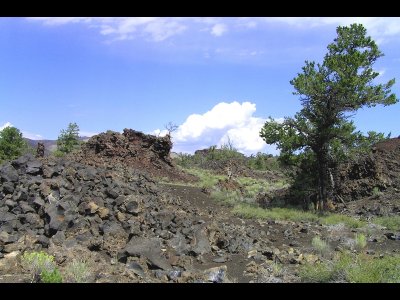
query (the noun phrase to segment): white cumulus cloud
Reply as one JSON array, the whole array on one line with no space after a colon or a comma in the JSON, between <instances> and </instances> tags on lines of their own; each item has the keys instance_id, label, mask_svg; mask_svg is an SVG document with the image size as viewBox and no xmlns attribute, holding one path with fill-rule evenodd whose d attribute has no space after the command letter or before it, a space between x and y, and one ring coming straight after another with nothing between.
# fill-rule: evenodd
<instances>
[{"instance_id":1,"label":"white cumulus cloud","mask_svg":"<svg viewBox=\"0 0 400 300\"><path fill-rule=\"evenodd\" d=\"M7 127L13 127L13 125L9 122L7 122L1 126L0 127L0 131Z\"/></svg>"},{"instance_id":2,"label":"white cumulus cloud","mask_svg":"<svg viewBox=\"0 0 400 300\"><path fill-rule=\"evenodd\" d=\"M222 36L228 30L226 25L221 23L218 23L213 26L211 30L211 34L217 37Z\"/></svg>"},{"instance_id":3,"label":"white cumulus cloud","mask_svg":"<svg viewBox=\"0 0 400 300\"><path fill-rule=\"evenodd\" d=\"M33 133L26 131L21 130L22 136L29 139L36 140L42 140L43 138L44 137L39 134ZM7 127L14 127L14 125L9 122L7 122L0 126L0 131Z\"/></svg>"},{"instance_id":4,"label":"white cumulus cloud","mask_svg":"<svg viewBox=\"0 0 400 300\"><path fill-rule=\"evenodd\" d=\"M173 151L179 152L192 153L196 150L206 148L212 145L220 146L227 143L228 137L235 148L239 151L247 155L253 154L260 151L274 154L278 153L275 146L269 146L259 137L259 133L266 120L266 119L253 116L256 111L256 104L247 101L240 103L235 101L230 103L221 102L216 105L210 110L202 114L192 114L188 116L185 122L178 127L177 131L172 134L174 145ZM151 133L162 136L165 135L166 131L158 129Z\"/></svg>"},{"instance_id":5,"label":"white cumulus cloud","mask_svg":"<svg viewBox=\"0 0 400 300\"><path fill-rule=\"evenodd\" d=\"M353 23L359 23L364 25L368 31L368 34L372 36L379 44L391 37L397 37L400 33L400 17L271 17L269 18L262 18L257 21L261 20L269 22L280 22L299 27L318 27L328 25L336 25L347 26Z\"/></svg>"},{"instance_id":6,"label":"white cumulus cloud","mask_svg":"<svg viewBox=\"0 0 400 300\"><path fill-rule=\"evenodd\" d=\"M80 24L89 28L97 29L99 33L110 38L111 41L116 40L127 40L135 38L143 38L155 42L161 42L184 32L188 34L205 31L216 37L220 37L227 32L229 27L233 37L236 31L249 30L263 30L265 24L272 23L285 23L294 28L314 28L326 26L348 25L352 23L362 23L367 29L369 34L379 43L385 42L389 39L398 37L400 33L400 17L247 17L243 18L229 17L33 17L35 18L27 18L32 21L39 22L47 26L60 26L70 24Z\"/></svg>"}]
</instances>

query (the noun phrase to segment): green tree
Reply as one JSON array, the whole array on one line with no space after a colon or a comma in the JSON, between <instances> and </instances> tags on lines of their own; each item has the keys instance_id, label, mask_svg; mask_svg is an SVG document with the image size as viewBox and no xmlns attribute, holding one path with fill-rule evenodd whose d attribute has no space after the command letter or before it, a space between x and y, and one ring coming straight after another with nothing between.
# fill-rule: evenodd
<instances>
[{"instance_id":1,"label":"green tree","mask_svg":"<svg viewBox=\"0 0 400 300\"><path fill-rule=\"evenodd\" d=\"M7 160L14 159L18 157L24 153L28 148L27 142L23 139L22 134L18 128L12 127L6 127L0 131L0 162Z\"/></svg>"},{"instance_id":2,"label":"green tree","mask_svg":"<svg viewBox=\"0 0 400 300\"><path fill-rule=\"evenodd\" d=\"M59 136L57 140L57 150L65 154L70 152L79 146L80 142L79 141L79 128L77 124L75 123L69 123L68 127L66 130L62 129Z\"/></svg>"},{"instance_id":3,"label":"green tree","mask_svg":"<svg viewBox=\"0 0 400 300\"><path fill-rule=\"evenodd\" d=\"M384 84L376 84L373 80L380 74L372 69L376 60L383 55L374 41L366 33L366 29L360 24L353 24L347 27L341 25L337 29L337 36L332 43L328 45L328 52L325 56L322 64L306 61L301 73L290 82L295 88L294 94L299 96L303 108L292 118L287 116L281 124L270 118L261 130L260 135L268 144L276 143L284 160L293 163L298 163L310 171L308 184L316 188L319 206L323 208L329 194L333 190L330 170L335 164L340 156L346 156L354 146L360 143L361 132L355 132L355 125L350 119L360 107L371 107L381 104L385 106L393 104L399 101L390 89L395 84L395 78Z\"/></svg>"}]
</instances>

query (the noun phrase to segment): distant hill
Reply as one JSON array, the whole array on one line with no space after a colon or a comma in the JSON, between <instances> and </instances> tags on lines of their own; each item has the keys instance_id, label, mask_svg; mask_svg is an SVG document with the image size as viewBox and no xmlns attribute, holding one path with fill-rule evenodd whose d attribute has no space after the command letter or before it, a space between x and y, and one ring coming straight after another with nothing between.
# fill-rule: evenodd
<instances>
[{"instance_id":1,"label":"distant hill","mask_svg":"<svg viewBox=\"0 0 400 300\"><path fill-rule=\"evenodd\" d=\"M28 145L36 149L37 147L38 142L40 142L44 144L45 148L45 154L47 154L56 150L57 148L57 140L34 140L26 138L23 138L27 141ZM87 137L83 136L78 138L80 139L78 140L87 142L90 138L91 137Z\"/></svg>"}]
</instances>

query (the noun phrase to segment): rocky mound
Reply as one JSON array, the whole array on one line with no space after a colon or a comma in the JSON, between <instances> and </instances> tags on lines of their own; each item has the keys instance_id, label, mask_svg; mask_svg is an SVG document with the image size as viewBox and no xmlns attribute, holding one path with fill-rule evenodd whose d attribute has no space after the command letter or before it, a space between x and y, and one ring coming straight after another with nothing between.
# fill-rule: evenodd
<instances>
[{"instance_id":1,"label":"rocky mound","mask_svg":"<svg viewBox=\"0 0 400 300\"><path fill-rule=\"evenodd\" d=\"M224 223L208 222L201 218L198 210L187 201L162 192L148 176L136 170L127 171L122 168L105 168L88 166L77 162L64 159L38 160L29 154L18 159L0 166L0 258L11 253L45 249L56 258L57 263L61 266L75 259L84 257L92 265L93 282L149 282L226 281L226 266L208 269L194 267L196 263L201 264L203 254L223 258L228 254L243 253L255 249L260 251L266 247L268 241L259 237L259 233L250 228L240 230Z\"/></svg>"},{"instance_id":2,"label":"rocky mound","mask_svg":"<svg viewBox=\"0 0 400 300\"><path fill-rule=\"evenodd\" d=\"M370 155L365 156L341 166L338 173L338 180L337 193L346 201L350 201L373 195L384 191L386 196L392 195L394 196L400 192L400 138L393 138L375 144Z\"/></svg>"},{"instance_id":3,"label":"rocky mound","mask_svg":"<svg viewBox=\"0 0 400 300\"><path fill-rule=\"evenodd\" d=\"M72 158L81 163L97 166L114 166L119 165L140 170L144 170L152 176L161 177L167 177L172 180L181 180L186 181L195 180L195 178L176 169L171 161L170 154L172 143L169 136L159 137L144 134L141 132L130 129L124 129L122 134L116 132L108 131L92 137L84 144L79 152L75 154Z\"/></svg>"}]
</instances>

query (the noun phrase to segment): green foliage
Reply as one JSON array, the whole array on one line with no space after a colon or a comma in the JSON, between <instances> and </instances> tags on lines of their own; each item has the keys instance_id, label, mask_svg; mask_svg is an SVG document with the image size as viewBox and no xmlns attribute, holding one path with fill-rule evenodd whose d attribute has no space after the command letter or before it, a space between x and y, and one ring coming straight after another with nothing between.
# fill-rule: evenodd
<instances>
[{"instance_id":1,"label":"green foliage","mask_svg":"<svg viewBox=\"0 0 400 300\"><path fill-rule=\"evenodd\" d=\"M353 255L347 252L339 254L333 261L326 260L313 264L307 263L300 268L300 276L303 282L338 282L361 283L400 283L400 256L386 256L382 258L374 258L363 254Z\"/></svg>"},{"instance_id":2,"label":"green foliage","mask_svg":"<svg viewBox=\"0 0 400 300\"><path fill-rule=\"evenodd\" d=\"M40 275L42 283L62 283L63 281L62 277L59 270L56 268L50 271L49 271L45 269L44 268Z\"/></svg>"},{"instance_id":3,"label":"green foliage","mask_svg":"<svg viewBox=\"0 0 400 300\"><path fill-rule=\"evenodd\" d=\"M66 153L61 151L57 149L51 153L56 157L62 157L66 155Z\"/></svg>"},{"instance_id":4,"label":"green foliage","mask_svg":"<svg viewBox=\"0 0 400 300\"><path fill-rule=\"evenodd\" d=\"M349 120L357 110L363 107L372 107L380 104L385 105L397 104L398 100L390 90L396 81L393 79L384 84L374 84L374 79L380 74L371 68L376 60L383 55L374 41L366 35L366 30L362 25L353 24L348 27L338 26L335 41L328 45L328 52L325 56L322 64L306 61L301 73L290 82L295 88L295 94L300 96L302 108L293 118L287 116L281 124L270 117L261 130L260 135L268 144L276 144L281 151L281 159L287 163L296 165L300 167L297 177L307 176L307 180L297 186L300 190L305 191L312 189L317 193L319 200L325 202L329 194L334 192L330 180L331 169L335 169L338 163L348 155L357 146L365 146L376 140L380 139L382 135L370 132L368 137L362 137L360 132L355 132L355 127L353 122ZM311 168L313 172L306 172Z\"/></svg>"},{"instance_id":5,"label":"green foliage","mask_svg":"<svg viewBox=\"0 0 400 300\"><path fill-rule=\"evenodd\" d=\"M26 142L23 138L20 130L14 127L6 127L0 131L0 162L7 160L11 160L16 158L20 156L28 150L28 146Z\"/></svg>"},{"instance_id":6,"label":"green foliage","mask_svg":"<svg viewBox=\"0 0 400 300\"><path fill-rule=\"evenodd\" d=\"M372 220L372 222L378 224L387 228L390 230L399 230L400 226L400 216L390 216L386 217L377 217Z\"/></svg>"},{"instance_id":7,"label":"green foliage","mask_svg":"<svg viewBox=\"0 0 400 300\"><path fill-rule=\"evenodd\" d=\"M273 156L269 154L259 152L255 155L251 155L247 160L247 166L252 169L260 171L271 170L269 171L274 171L281 170L283 166L282 165L278 158Z\"/></svg>"},{"instance_id":8,"label":"green foliage","mask_svg":"<svg viewBox=\"0 0 400 300\"><path fill-rule=\"evenodd\" d=\"M360 255L356 257L355 261L347 270L346 275L348 281L354 283L400 283L400 256L386 256L382 258L372 258L365 255Z\"/></svg>"},{"instance_id":9,"label":"green foliage","mask_svg":"<svg viewBox=\"0 0 400 300\"><path fill-rule=\"evenodd\" d=\"M362 249L366 247L367 243L367 239L365 235L361 233L360 234L356 234L355 237L355 242L356 246L358 249Z\"/></svg>"},{"instance_id":10,"label":"green foliage","mask_svg":"<svg viewBox=\"0 0 400 300\"><path fill-rule=\"evenodd\" d=\"M320 253L320 255L323 255L329 252L330 250L330 248L326 241L322 240L319 236L315 236L312 240L312 245L314 249Z\"/></svg>"},{"instance_id":11,"label":"green foliage","mask_svg":"<svg viewBox=\"0 0 400 300\"><path fill-rule=\"evenodd\" d=\"M333 274L332 269L329 264L325 263L318 262L314 264L307 263L300 268L299 274L303 282L320 283L330 282L333 278Z\"/></svg>"},{"instance_id":12,"label":"green foliage","mask_svg":"<svg viewBox=\"0 0 400 300\"><path fill-rule=\"evenodd\" d=\"M37 281L45 283L62 283L62 278L60 273L56 266L54 261L54 257L42 251L38 252L25 252L21 259L22 266L26 269L30 271L32 275L32 283Z\"/></svg>"},{"instance_id":13,"label":"green foliage","mask_svg":"<svg viewBox=\"0 0 400 300\"><path fill-rule=\"evenodd\" d=\"M75 123L69 123L68 127L66 130L62 129L59 136L57 140L57 150L63 153L70 153L80 145L79 138L79 128L77 124Z\"/></svg>"},{"instance_id":14,"label":"green foliage","mask_svg":"<svg viewBox=\"0 0 400 300\"><path fill-rule=\"evenodd\" d=\"M382 193L379 188L380 187L374 187L372 191L372 196L377 197L381 195L382 195Z\"/></svg>"}]
</instances>

